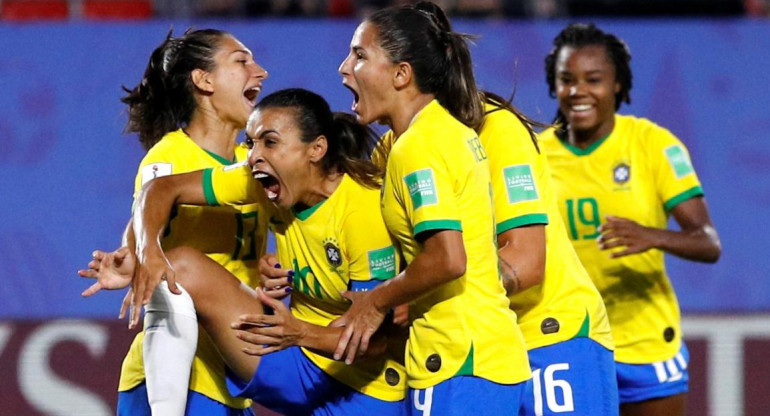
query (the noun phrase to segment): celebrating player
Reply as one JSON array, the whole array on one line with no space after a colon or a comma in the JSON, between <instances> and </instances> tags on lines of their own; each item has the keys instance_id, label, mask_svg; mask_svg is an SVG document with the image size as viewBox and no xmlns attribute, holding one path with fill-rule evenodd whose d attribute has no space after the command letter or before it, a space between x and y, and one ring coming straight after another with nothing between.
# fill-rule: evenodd
<instances>
[{"instance_id":1,"label":"celebrating player","mask_svg":"<svg viewBox=\"0 0 770 416\"><path fill-rule=\"evenodd\" d=\"M148 184L138 198L134 216L137 236L148 245L137 244L137 250L150 266L136 272L175 278L185 289L181 295L169 295L164 298L173 314L197 316L231 369L229 388L233 394L251 398L266 407L288 415L358 415L363 414L402 415L406 376L402 365L384 355L349 366L326 357L333 353L342 330L326 326L345 311L350 302L339 293L347 289L360 292L396 275L400 260L379 212L380 171L366 160L375 142L374 134L347 114L332 114L324 98L303 89L281 90L262 99L247 126L248 142L253 145L248 165L234 165L161 178ZM192 249L180 248L164 252L155 242L174 204L239 204L258 201L267 196L278 208L269 218L276 235L279 260L293 270L294 289L290 313L282 303L244 285L219 265ZM95 262L92 273L106 280L111 269L101 271ZM276 311L274 315L265 315L260 300ZM391 342L406 338L390 335ZM383 339L380 352L390 345ZM245 331L234 332L233 323Z\"/></svg>"},{"instance_id":2,"label":"celebrating player","mask_svg":"<svg viewBox=\"0 0 770 416\"><path fill-rule=\"evenodd\" d=\"M507 101L492 93L485 92L486 114L478 135L489 157L494 197L496 228L502 278L526 342L533 376L523 400L520 415L551 415L568 412L577 415L617 415L618 408L612 340L606 311L600 295L582 266L570 243L557 206L546 156L539 152L530 121Z\"/></svg>"},{"instance_id":3,"label":"celebrating player","mask_svg":"<svg viewBox=\"0 0 770 416\"><path fill-rule=\"evenodd\" d=\"M139 192L143 184L157 177L228 164L246 159L248 150L236 144L237 135L245 126L267 73L254 60L251 51L229 33L212 29L189 31L178 37L169 36L152 53L141 81L122 100L128 107L129 120L126 131L138 133L140 142L148 152L142 161L135 180L135 192ZM168 316L161 308L151 308L146 315L146 330L137 335L123 363L119 387L118 415L133 415L166 414L188 414L231 415L252 414L249 400L233 397L227 391L225 380L225 365L208 336L202 331L190 331L191 336L198 338L197 346L181 343L173 354L165 354L163 349L151 348L154 343L174 343L175 338L158 329L166 324ZM184 245L197 248L251 287L258 282L257 259L265 252L267 229L266 216L261 214L259 205L254 204L230 208L179 206L161 241L165 250ZM174 363L176 359L189 364L179 366L172 374L156 372L158 362ZM149 284L137 278L134 283L134 293L141 297L147 288L149 294L157 282ZM172 324L198 328L194 320L182 319ZM129 224L125 238L133 241L133 232ZM98 281L85 295L90 295L100 288ZM189 363L195 354L191 370Z\"/></svg>"},{"instance_id":4,"label":"celebrating player","mask_svg":"<svg viewBox=\"0 0 770 416\"><path fill-rule=\"evenodd\" d=\"M411 414L508 414L519 407L521 396L530 374L523 339L498 276L487 156L473 129L482 121L483 109L473 76L469 50L464 35L453 32L444 12L432 3L422 2L410 7L385 9L375 13L359 25L351 41L350 52L339 68L344 83L354 94L353 110L363 125L377 121L390 127L395 141L388 152L381 206L386 225L399 242L407 263L405 271L361 297L356 297L349 311L334 324L346 326L335 355L351 363L359 352L367 350L369 338L382 323L389 308L409 301L411 322L406 359Z\"/></svg>"},{"instance_id":5,"label":"celebrating player","mask_svg":"<svg viewBox=\"0 0 770 416\"><path fill-rule=\"evenodd\" d=\"M632 81L629 50L623 41L591 24L573 24L561 31L554 40L554 48L545 60L550 94L558 99L559 106L554 128L546 131L539 138L550 163L559 207L574 247L605 301L616 348L615 355L621 415L683 415L688 382L688 352L682 341L678 304L664 267L664 252L695 261L715 262L721 254L720 242L708 212L702 189L684 145L667 130L643 118L616 114L622 102L629 103ZM672 215L682 230L666 230L668 215Z\"/></svg>"}]
</instances>

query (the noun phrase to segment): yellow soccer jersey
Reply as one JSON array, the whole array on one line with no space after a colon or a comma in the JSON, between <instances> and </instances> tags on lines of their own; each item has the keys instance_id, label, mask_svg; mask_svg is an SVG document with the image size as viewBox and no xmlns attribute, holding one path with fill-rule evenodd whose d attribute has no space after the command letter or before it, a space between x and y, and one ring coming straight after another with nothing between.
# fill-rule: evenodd
<instances>
[{"instance_id":1,"label":"yellow soccer jersey","mask_svg":"<svg viewBox=\"0 0 770 416\"><path fill-rule=\"evenodd\" d=\"M440 286L410 304L411 329L407 347L406 365L410 387L418 389L430 387L455 376L472 375L503 384L515 384L529 379L530 372L523 338L499 277L492 210L489 168L486 154L474 131L461 124L434 100L417 115L408 130L395 141L388 157L382 200L383 217L388 228L398 240L408 265L423 249L415 236L430 230L461 230L467 258L466 273L458 279Z\"/></svg>"},{"instance_id":2,"label":"yellow soccer jersey","mask_svg":"<svg viewBox=\"0 0 770 416\"><path fill-rule=\"evenodd\" d=\"M545 225L546 241L546 254L545 275L542 283L509 297L529 349L550 345L577 337L589 337L609 349L613 347L607 315L601 296L587 274L570 243L560 216L551 183L549 166L544 152L538 153L525 127L512 112L486 105L487 115L480 131L479 137L489 157L495 209L496 230L498 235L514 228L536 224Z\"/></svg>"},{"instance_id":3,"label":"yellow soccer jersey","mask_svg":"<svg viewBox=\"0 0 770 416\"><path fill-rule=\"evenodd\" d=\"M162 242L164 250L183 245L196 248L224 267L246 284L253 287L259 283L257 261L265 253L268 217L264 213L264 204L251 204L237 207L217 207L179 206L173 214ZM192 171L232 163L199 147L181 129L167 134L150 150L141 162L135 182L135 192L139 191L143 184L155 177ZM201 329L198 345L191 372L190 389L234 408L245 408L251 405L251 400L230 397L225 382L225 365L210 338ZM143 331L135 339L123 363L119 391L129 390L144 380L142 353ZM247 158L248 149L244 146L237 146L235 150L236 160L243 160Z\"/></svg>"},{"instance_id":4,"label":"yellow soccer jersey","mask_svg":"<svg viewBox=\"0 0 770 416\"><path fill-rule=\"evenodd\" d=\"M702 195L702 190L686 149L680 141L665 129L645 119L615 114L615 128L610 135L584 150L579 149L559 140L551 128L541 135L542 146L550 162L558 204L570 238L582 262L602 295L606 305L616 349L616 361L635 364L665 360L674 356L681 346L680 314L676 297L666 273L663 250L653 250L611 260L609 251L600 250L596 241L599 234L597 227L610 215L627 218L649 227L666 228L668 212L678 204L690 198Z\"/></svg>"},{"instance_id":5,"label":"yellow soccer jersey","mask_svg":"<svg viewBox=\"0 0 770 416\"><path fill-rule=\"evenodd\" d=\"M369 189L345 175L331 196L317 205L296 213L277 210L270 222L276 238L277 256L280 264L294 269L294 289L291 300L291 311L298 319L325 327L349 308L350 302L341 296L341 292L349 289L368 288L373 282L394 278L398 271L399 257L379 211L379 189ZM392 359L358 361L352 366L303 349L304 354L325 372L337 380L367 395L388 401L402 400L406 393L406 378L403 366ZM232 169L214 169L208 179L207 193L217 205L250 201L263 190L247 183L258 183L250 177L248 167Z\"/></svg>"}]
</instances>

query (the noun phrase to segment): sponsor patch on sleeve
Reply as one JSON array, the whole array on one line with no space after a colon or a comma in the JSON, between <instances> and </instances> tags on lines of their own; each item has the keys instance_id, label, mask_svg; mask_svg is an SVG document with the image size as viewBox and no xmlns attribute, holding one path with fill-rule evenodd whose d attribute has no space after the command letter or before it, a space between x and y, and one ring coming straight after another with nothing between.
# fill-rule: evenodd
<instances>
[{"instance_id":1,"label":"sponsor patch on sleeve","mask_svg":"<svg viewBox=\"0 0 770 416\"><path fill-rule=\"evenodd\" d=\"M141 171L142 175L142 185L157 177L172 175L172 163L153 163L143 166Z\"/></svg>"},{"instance_id":2,"label":"sponsor patch on sleeve","mask_svg":"<svg viewBox=\"0 0 770 416\"><path fill-rule=\"evenodd\" d=\"M665 149L665 153L670 165L674 171L677 179L681 178L691 173L694 171L690 160L683 148L679 145L674 145Z\"/></svg>"},{"instance_id":3,"label":"sponsor patch on sleeve","mask_svg":"<svg viewBox=\"0 0 770 416\"><path fill-rule=\"evenodd\" d=\"M405 176L404 180L406 184L415 210L423 206L430 205L438 203L438 196L432 169L429 168L413 172Z\"/></svg>"},{"instance_id":4,"label":"sponsor patch on sleeve","mask_svg":"<svg viewBox=\"0 0 770 416\"><path fill-rule=\"evenodd\" d=\"M503 169L504 176L508 199L509 203L515 203L524 201L537 200L539 197L532 173L530 164L509 166Z\"/></svg>"}]
</instances>

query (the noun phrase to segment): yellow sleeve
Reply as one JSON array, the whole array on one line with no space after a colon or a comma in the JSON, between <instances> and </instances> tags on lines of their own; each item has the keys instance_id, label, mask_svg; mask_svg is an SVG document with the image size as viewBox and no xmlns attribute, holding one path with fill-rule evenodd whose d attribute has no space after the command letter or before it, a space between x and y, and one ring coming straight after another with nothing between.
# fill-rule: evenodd
<instances>
[{"instance_id":1,"label":"yellow sleeve","mask_svg":"<svg viewBox=\"0 0 770 416\"><path fill-rule=\"evenodd\" d=\"M703 195L702 187L693 167L688 150L679 139L667 130L653 124L650 135L653 139L648 141L653 147L650 159L651 169L654 175L657 192L667 212L680 203L690 198Z\"/></svg>"},{"instance_id":2,"label":"yellow sleeve","mask_svg":"<svg viewBox=\"0 0 770 416\"><path fill-rule=\"evenodd\" d=\"M144 184L154 178L173 174L174 154L165 151L165 146L158 146L156 145L148 151L140 163L135 179L134 199Z\"/></svg>"},{"instance_id":3,"label":"yellow sleeve","mask_svg":"<svg viewBox=\"0 0 770 416\"><path fill-rule=\"evenodd\" d=\"M483 145L489 158L490 169L495 209L496 233L500 234L511 229L532 224L548 224L547 212L539 181L543 181L544 160L535 147L525 127L515 115L505 110L499 110L487 115L480 136Z\"/></svg>"},{"instance_id":4,"label":"yellow sleeve","mask_svg":"<svg viewBox=\"0 0 770 416\"><path fill-rule=\"evenodd\" d=\"M359 207L347 215L343 224L340 239L344 244L342 251L348 260L351 289L356 290L366 290L372 288L382 281L395 277L398 272L397 268L399 263L395 247L379 212L379 205L367 204L372 206ZM355 283L371 282L371 285Z\"/></svg>"},{"instance_id":5,"label":"yellow sleeve","mask_svg":"<svg viewBox=\"0 0 770 416\"><path fill-rule=\"evenodd\" d=\"M215 206L222 205L242 205L254 203L263 203L263 197L264 193L261 188L258 181L253 178L248 164L244 162L240 162L235 164L213 168L203 169L203 184L204 194L209 205Z\"/></svg>"},{"instance_id":6,"label":"yellow sleeve","mask_svg":"<svg viewBox=\"0 0 770 416\"><path fill-rule=\"evenodd\" d=\"M448 163L436 149L426 140L411 140L409 146L398 147L398 152L394 149L389 157L388 168L394 176L389 175L396 193L404 202L407 218L412 227L414 237L425 231L436 230L454 230L463 231L454 190L454 179ZM463 175L468 170L459 165L454 166L457 175Z\"/></svg>"}]
</instances>

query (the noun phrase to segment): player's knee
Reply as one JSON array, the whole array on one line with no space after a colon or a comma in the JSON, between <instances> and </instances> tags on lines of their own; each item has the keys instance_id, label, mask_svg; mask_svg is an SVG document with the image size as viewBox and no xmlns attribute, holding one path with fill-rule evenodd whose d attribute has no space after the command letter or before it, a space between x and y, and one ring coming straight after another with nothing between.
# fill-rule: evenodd
<instances>
[{"instance_id":1,"label":"player's knee","mask_svg":"<svg viewBox=\"0 0 770 416\"><path fill-rule=\"evenodd\" d=\"M198 273L201 269L201 262L206 260L206 256L199 251L189 247L176 247L166 252L166 256L175 272L175 278L176 282L184 285L185 289L192 293L196 292L198 288L202 286L201 280L205 278L205 273Z\"/></svg>"}]
</instances>

